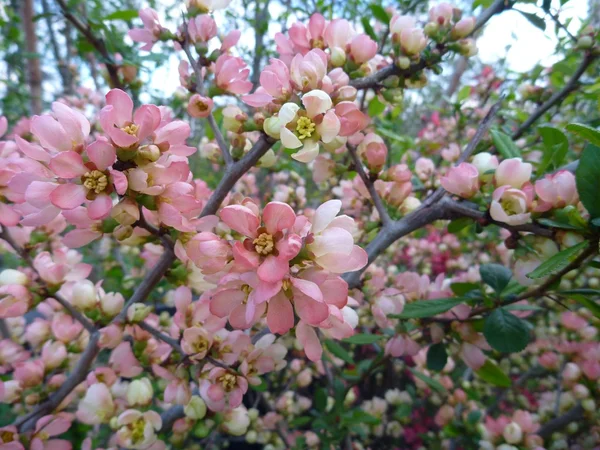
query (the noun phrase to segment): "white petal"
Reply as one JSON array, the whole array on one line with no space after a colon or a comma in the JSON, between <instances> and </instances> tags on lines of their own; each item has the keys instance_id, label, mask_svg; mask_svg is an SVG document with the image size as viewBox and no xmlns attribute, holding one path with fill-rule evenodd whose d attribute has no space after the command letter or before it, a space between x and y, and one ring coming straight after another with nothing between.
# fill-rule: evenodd
<instances>
[{"instance_id":1,"label":"white petal","mask_svg":"<svg viewBox=\"0 0 600 450\"><path fill-rule=\"evenodd\" d=\"M278 114L278 116L284 125L290 122L295 118L296 114L300 108L297 104L293 103L285 103L281 108Z\"/></svg>"},{"instance_id":2,"label":"white petal","mask_svg":"<svg viewBox=\"0 0 600 450\"><path fill-rule=\"evenodd\" d=\"M302 146L302 141L292 132L288 128L282 127L280 134L280 138L283 146L287 148L294 149L298 148Z\"/></svg>"},{"instance_id":3,"label":"white petal","mask_svg":"<svg viewBox=\"0 0 600 450\"><path fill-rule=\"evenodd\" d=\"M306 94L302 97L302 101L307 111L308 116L311 118L324 113L329 110L332 106L332 101L329 95L325 92L321 90L312 90Z\"/></svg>"},{"instance_id":4,"label":"white petal","mask_svg":"<svg viewBox=\"0 0 600 450\"><path fill-rule=\"evenodd\" d=\"M295 160L306 163L312 162L319 154L319 144L311 140L305 140L303 148L298 152L291 155Z\"/></svg>"}]
</instances>

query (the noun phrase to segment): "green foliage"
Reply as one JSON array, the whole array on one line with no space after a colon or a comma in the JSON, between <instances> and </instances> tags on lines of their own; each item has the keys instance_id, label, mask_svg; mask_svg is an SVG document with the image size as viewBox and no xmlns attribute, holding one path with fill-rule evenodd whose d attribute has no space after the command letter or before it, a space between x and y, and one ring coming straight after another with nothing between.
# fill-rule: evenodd
<instances>
[{"instance_id":1,"label":"green foliage","mask_svg":"<svg viewBox=\"0 0 600 450\"><path fill-rule=\"evenodd\" d=\"M529 327L527 323L510 312L502 308L498 308L485 318L483 333L488 343L496 350L507 353L518 352L522 351L527 345L530 339Z\"/></svg>"},{"instance_id":2,"label":"green foliage","mask_svg":"<svg viewBox=\"0 0 600 450\"><path fill-rule=\"evenodd\" d=\"M506 388L510 387L512 383L511 379L494 363L488 359L480 369L475 372L479 378L495 386Z\"/></svg>"},{"instance_id":3,"label":"green foliage","mask_svg":"<svg viewBox=\"0 0 600 450\"><path fill-rule=\"evenodd\" d=\"M344 339L342 341L350 344L365 345L376 343L381 340L384 336L368 334L360 333Z\"/></svg>"},{"instance_id":4,"label":"green foliage","mask_svg":"<svg viewBox=\"0 0 600 450\"><path fill-rule=\"evenodd\" d=\"M493 143L500 154L505 158L515 158L520 156L520 150L508 135L498 130L490 130L490 135L491 133Z\"/></svg>"},{"instance_id":5,"label":"green foliage","mask_svg":"<svg viewBox=\"0 0 600 450\"><path fill-rule=\"evenodd\" d=\"M352 355L339 344L333 340L329 339L324 341L324 344L327 350L337 357L341 359L349 364L355 364Z\"/></svg>"},{"instance_id":6,"label":"green foliage","mask_svg":"<svg viewBox=\"0 0 600 450\"><path fill-rule=\"evenodd\" d=\"M458 297L454 298L446 298L426 300L422 300L406 304L402 313L398 314L388 315L392 318L409 319L422 318L431 317L445 312L460 304L465 302L465 298Z\"/></svg>"},{"instance_id":7,"label":"green foliage","mask_svg":"<svg viewBox=\"0 0 600 450\"><path fill-rule=\"evenodd\" d=\"M580 158L580 161L576 171L576 182L579 195L581 201L586 208L592 218L600 217L600 182L600 147L591 144L586 146Z\"/></svg>"},{"instance_id":8,"label":"green foliage","mask_svg":"<svg viewBox=\"0 0 600 450\"><path fill-rule=\"evenodd\" d=\"M568 266L572 261L576 259L580 252L589 244L585 241L566 249L556 254L542 263L534 270L527 275L528 278L535 279L542 278L558 272Z\"/></svg>"},{"instance_id":9,"label":"green foliage","mask_svg":"<svg viewBox=\"0 0 600 450\"><path fill-rule=\"evenodd\" d=\"M431 370L437 371L441 371L445 366L448 359L448 355L445 347L443 343L432 344L428 349L427 354L427 368Z\"/></svg>"},{"instance_id":10,"label":"green foliage","mask_svg":"<svg viewBox=\"0 0 600 450\"><path fill-rule=\"evenodd\" d=\"M498 264L484 264L486 265L481 265L479 271L483 282L493 288L496 293L500 294L508 284L512 276L512 271L506 267Z\"/></svg>"},{"instance_id":11,"label":"green foliage","mask_svg":"<svg viewBox=\"0 0 600 450\"><path fill-rule=\"evenodd\" d=\"M559 168L563 163L568 151L568 140L563 132L556 128L546 126L537 128L542 137L544 146L544 154L542 160L538 166L537 171L538 176L543 175L546 171Z\"/></svg>"},{"instance_id":12,"label":"green foliage","mask_svg":"<svg viewBox=\"0 0 600 450\"><path fill-rule=\"evenodd\" d=\"M583 124L573 123L566 126L567 130L579 136L594 145L600 146L600 131L594 128Z\"/></svg>"}]
</instances>

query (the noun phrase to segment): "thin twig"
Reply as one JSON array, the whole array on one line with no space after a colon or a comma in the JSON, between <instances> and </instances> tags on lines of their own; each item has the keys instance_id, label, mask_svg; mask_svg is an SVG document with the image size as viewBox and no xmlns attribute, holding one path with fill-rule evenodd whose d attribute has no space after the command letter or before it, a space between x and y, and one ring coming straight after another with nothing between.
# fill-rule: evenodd
<instances>
[{"instance_id":1,"label":"thin twig","mask_svg":"<svg viewBox=\"0 0 600 450\"><path fill-rule=\"evenodd\" d=\"M365 185L378 212L381 220L384 226L388 225L391 221L390 217L383 202L378 193L372 181L364 170L362 163L355 147L349 144L347 147L354 163L354 168L359 175Z\"/></svg>"}]
</instances>

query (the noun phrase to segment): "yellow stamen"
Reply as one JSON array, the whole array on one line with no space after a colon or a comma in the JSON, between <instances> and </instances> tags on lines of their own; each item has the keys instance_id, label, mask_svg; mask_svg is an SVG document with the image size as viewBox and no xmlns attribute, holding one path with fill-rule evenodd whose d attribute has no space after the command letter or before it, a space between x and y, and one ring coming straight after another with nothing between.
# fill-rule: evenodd
<instances>
[{"instance_id":1,"label":"yellow stamen","mask_svg":"<svg viewBox=\"0 0 600 450\"><path fill-rule=\"evenodd\" d=\"M226 373L218 378L217 381L222 384L223 389L227 392L231 392L237 385L237 381L236 376L230 373Z\"/></svg>"},{"instance_id":2,"label":"yellow stamen","mask_svg":"<svg viewBox=\"0 0 600 450\"><path fill-rule=\"evenodd\" d=\"M301 140L310 137L315 130L316 126L314 122L313 122L307 117L302 116L297 120L296 130L298 134L298 138Z\"/></svg>"},{"instance_id":3,"label":"yellow stamen","mask_svg":"<svg viewBox=\"0 0 600 450\"><path fill-rule=\"evenodd\" d=\"M256 252L261 255L268 255L272 253L274 249L274 245L273 236L267 233L261 233L253 242Z\"/></svg>"},{"instance_id":4,"label":"yellow stamen","mask_svg":"<svg viewBox=\"0 0 600 450\"><path fill-rule=\"evenodd\" d=\"M82 180L83 184L88 190L93 191L98 194L104 191L108 185L108 179L106 175L102 172L97 170L90 171L92 172L87 172L82 176Z\"/></svg>"},{"instance_id":5,"label":"yellow stamen","mask_svg":"<svg viewBox=\"0 0 600 450\"><path fill-rule=\"evenodd\" d=\"M135 136L139 128L139 126L135 124L131 124L121 128L121 130L130 135Z\"/></svg>"}]
</instances>

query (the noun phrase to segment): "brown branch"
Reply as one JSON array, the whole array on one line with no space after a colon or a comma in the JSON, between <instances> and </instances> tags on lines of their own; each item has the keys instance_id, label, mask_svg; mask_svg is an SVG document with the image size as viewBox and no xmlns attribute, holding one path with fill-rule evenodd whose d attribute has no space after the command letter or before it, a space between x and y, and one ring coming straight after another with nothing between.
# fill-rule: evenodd
<instances>
[{"instance_id":1,"label":"brown branch","mask_svg":"<svg viewBox=\"0 0 600 450\"><path fill-rule=\"evenodd\" d=\"M448 51L447 47L442 46L433 61L428 61L423 58L416 62L411 64L407 69L401 69L393 64L388 66L369 76L350 81L350 85L357 89L378 88L382 87L381 82L387 78L394 75L409 78L423 70L436 64ZM476 32L486 24L493 16L511 8L514 2L511 0L495 0L493 4L481 13L477 19L474 29L471 33L471 35Z\"/></svg>"},{"instance_id":2,"label":"brown branch","mask_svg":"<svg viewBox=\"0 0 600 450\"><path fill-rule=\"evenodd\" d=\"M599 56L596 54L591 52L587 52L579 67L562 89L551 96L548 100L535 110L529 118L513 133L512 137L513 141L518 139L544 114L552 107L559 104L574 90L578 87L578 81L584 74L587 69L595 60Z\"/></svg>"},{"instance_id":3,"label":"brown branch","mask_svg":"<svg viewBox=\"0 0 600 450\"><path fill-rule=\"evenodd\" d=\"M110 88L124 88L119 77L119 66L110 54L103 39L94 34L89 24L84 23L81 19L77 17L71 12L73 8L69 8L69 7L64 0L55 0L60 8L63 15L88 41L102 57L104 61L110 80Z\"/></svg>"},{"instance_id":4,"label":"brown branch","mask_svg":"<svg viewBox=\"0 0 600 450\"><path fill-rule=\"evenodd\" d=\"M30 90L31 111L32 115L39 115L42 111L42 73L40 63L40 57L38 54L38 41L36 33L36 23L33 19L35 14L33 0L24 0L22 7L22 18L25 37L26 49L28 53L27 60L27 73Z\"/></svg>"},{"instance_id":5,"label":"brown branch","mask_svg":"<svg viewBox=\"0 0 600 450\"><path fill-rule=\"evenodd\" d=\"M581 404L577 404L577 405L568 411L564 414L548 422L539 429L536 434L545 439L550 438L553 433L562 429L571 423L576 421L580 421L584 416L584 410Z\"/></svg>"},{"instance_id":6,"label":"brown branch","mask_svg":"<svg viewBox=\"0 0 600 450\"><path fill-rule=\"evenodd\" d=\"M373 203L379 214L381 222L385 226L390 224L391 219L382 200L379 195L372 181L364 170L360 157L358 156L356 148L354 146L348 145L347 147L354 164L354 168L365 185L371 197Z\"/></svg>"}]
</instances>

